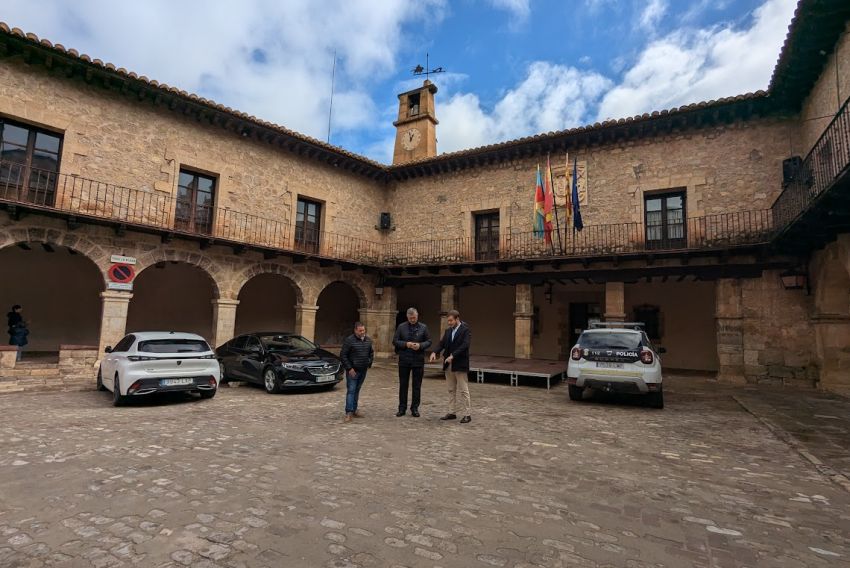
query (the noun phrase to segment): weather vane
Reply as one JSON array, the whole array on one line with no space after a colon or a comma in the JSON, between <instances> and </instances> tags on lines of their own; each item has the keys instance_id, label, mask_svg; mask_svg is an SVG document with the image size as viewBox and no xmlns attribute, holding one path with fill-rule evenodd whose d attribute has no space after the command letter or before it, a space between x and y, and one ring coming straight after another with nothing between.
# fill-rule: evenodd
<instances>
[{"instance_id":1,"label":"weather vane","mask_svg":"<svg viewBox=\"0 0 850 568\"><path fill-rule=\"evenodd\" d=\"M420 76L424 74L426 76L426 80L430 80L429 79L430 74L444 73L445 71L443 67L438 67L431 69L429 62L429 55L426 51L426 65L424 68L421 64L416 66L412 71L414 76Z\"/></svg>"}]
</instances>

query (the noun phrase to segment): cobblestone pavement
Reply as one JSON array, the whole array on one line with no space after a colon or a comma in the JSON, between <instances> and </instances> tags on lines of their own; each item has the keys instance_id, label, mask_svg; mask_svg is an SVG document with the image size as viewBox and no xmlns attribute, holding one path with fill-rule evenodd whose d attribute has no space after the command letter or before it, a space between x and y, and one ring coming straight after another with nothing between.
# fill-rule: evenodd
<instances>
[{"instance_id":1,"label":"cobblestone pavement","mask_svg":"<svg viewBox=\"0 0 850 568\"><path fill-rule=\"evenodd\" d=\"M213 400L165 400L113 409L108 393L91 392L7 395L0 398L0 567L48 566L239 567L394 567L731 566L809 567L850 565L850 494L826 477L732 398L737 391L683 378L669 383L665 411L621 401L570 403L563 386L552 389L472 384L473 423L439 422L445 396L442 380L425 380L422 418L394 417L396 391L392 370L372 369L360 401L365 418L342 424L343 390L271 397L257 388L226 388Z\"/></svg>"}]
</instances>

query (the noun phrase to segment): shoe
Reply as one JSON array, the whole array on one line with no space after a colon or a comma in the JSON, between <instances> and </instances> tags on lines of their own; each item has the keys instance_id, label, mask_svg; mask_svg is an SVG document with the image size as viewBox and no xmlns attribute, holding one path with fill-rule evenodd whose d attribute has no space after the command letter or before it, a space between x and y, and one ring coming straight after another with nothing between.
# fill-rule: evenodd
<instances>
[{"instance_id":1,"label":"shoe","mask_svg":"<svg viewBox=\"0 0 850 568\"><path fill-rule=\"evenodd\" d=\"M411 416L416 418L420 417L420 413L416 410L411 410Z\"/></svg>"},{"instance_id":2,"label":"shoe","mask_svg":"<svg viewBox=\"0 0 850 568\"><path fill-rule=\"evenodd\" d=\"M450 413L440 418L440 420L452 420L457 419L457 418L456 414Z\"/></svg>"},{"instance_id":3,"label":"shoe","mask_svg":"<svg viewBox=\"0 0 850 568\"><path fill-rule=\"evenodd\" d=\"M471 422L471 416L464 416L460 421L460 423L465 424Z\"/></svg>"},{"instance_id":4,"label":"shoe","mask_svg":"<svg viewBox=\"0 0 850 568\"><path fill-rule=\"evenodd\" d=\"M357 418L361 418L365 416L361 413L362 412L356 411L353 413L353 417Z\"/></svg>"},{"instance_id":5,"label":"shoe","mask_svg":"<svg viewBox=\"0 0 850 568\"><path fill-rule=\"evenodd\" d=\"M405 411L401 411L401 410L397 412L395 416L398 417L404 416L406 413Z\"/></svg>"},{"instance_id":6,"label":"shoe","mask_svg":"<svg viewBox=\"0 0 850 568\"><path fill-rule=\"evenodd\" d=\"M344 419L344 423L350 423L352 420L352 414L346 414L346 415Z\"/></svg>"}]
</instances>

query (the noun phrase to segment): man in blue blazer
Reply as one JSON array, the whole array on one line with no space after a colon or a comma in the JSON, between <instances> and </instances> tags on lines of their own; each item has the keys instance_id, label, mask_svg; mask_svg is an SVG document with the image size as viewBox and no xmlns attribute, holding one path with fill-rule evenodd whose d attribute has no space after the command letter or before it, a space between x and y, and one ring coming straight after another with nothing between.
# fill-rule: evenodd
<instances>
[{"instance_id":1,"label":"man in blue blazer","mask_svg":"<svg viewBox=\"0 0 850 568\"><path fill-rule=\"evenodd\" d=\"M450 309L447 313L447 322L449 326L439 343L430 357L431 363L436 360L437 355L444 356L443 364L449 393L449 413L442 417L441 420L455 420L460 410L462 418L460 422L465 424L471 422L471 403L468 383L469 361L469 352L471 340L471 332L468 325L461 321L459 311ZM460 408L458 408L458 394L460 394Z\"/></svg>"}]
</instances>

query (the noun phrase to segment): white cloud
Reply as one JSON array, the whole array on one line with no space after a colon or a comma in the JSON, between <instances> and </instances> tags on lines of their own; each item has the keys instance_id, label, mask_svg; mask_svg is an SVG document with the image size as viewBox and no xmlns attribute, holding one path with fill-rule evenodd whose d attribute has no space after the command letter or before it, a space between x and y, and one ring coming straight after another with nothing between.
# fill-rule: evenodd
<instances>
[{"instance_id":1,"label":"white cloud","mask_svg":"<svg viewBox=\"0 0 850 568\"><path fill-rule=\"evenodd\" d=\"M427 17L440 21L445 0L423 0L414 3L401 0L330 0L320 3L309 0L255 0L240 2L238 6L224 0L146 0L142 2L115 2L108 0L85 0L69 3L59 0L5 0L1 17L9 24L150 77L324 140L326 133L333 51L338 51L334 121L334 130L360 129L373 123L376 110L368 89L374 81L395 71L396 55L404 46L403 25Z\"/></svg>"},{"instance_id":2,"label":"white cloud","mask_svg":"<svg viewBox=\"0 0 850 568\"><path fill-rule=\"evenodd\" d=\"M646 30L654 31L658 23L665 14L667 9L667 4L665 0L650 0L640 15L639 22L640 26Z\"/></svg>"},{"instance_id":3,"label":"white cloud","mask_svg":"<svg viewBox=\"0 0 850 568\"><path fill-rule=\"evenodd\" d=\"M530 0L489 0L489 3L496 8L505 10L509 12L516 18L522 21L526 20L530 14Z\"/></svg>"},{"instance_id":4,"label":"white cloud","mask_svg":"<svg viewBox=\"0 0 850 568\"><path fill-rule=\"evenodd\" d=\"M753 14L752 27L737 30L729 25L695 31L679 30L651 42L638 58L634 66L626 72L622 82L607 93L602 100L597 115L598 120L631 116L645 112L745 93L766 88L781 47L797 0L767 0Z\"/></svg>"},{"instance_id":5,"label":"white cloud","mask_svg":"<svg viewBox=\"0 0 850 568\"><path fill-rule=\"evenodd\" d=\"M541 132L560 130L578 125L605 90L611 87L611 82L598 73L579 70L575 68L543 62L535 62L529 65L526 76L521 83L509 91L489 110L484 109L477 95L470 93L458 93L439 106L438 113L441 121L438 134L440 152L449 152L474 146L478 146Z\"/></svg>"}]
</instances>

